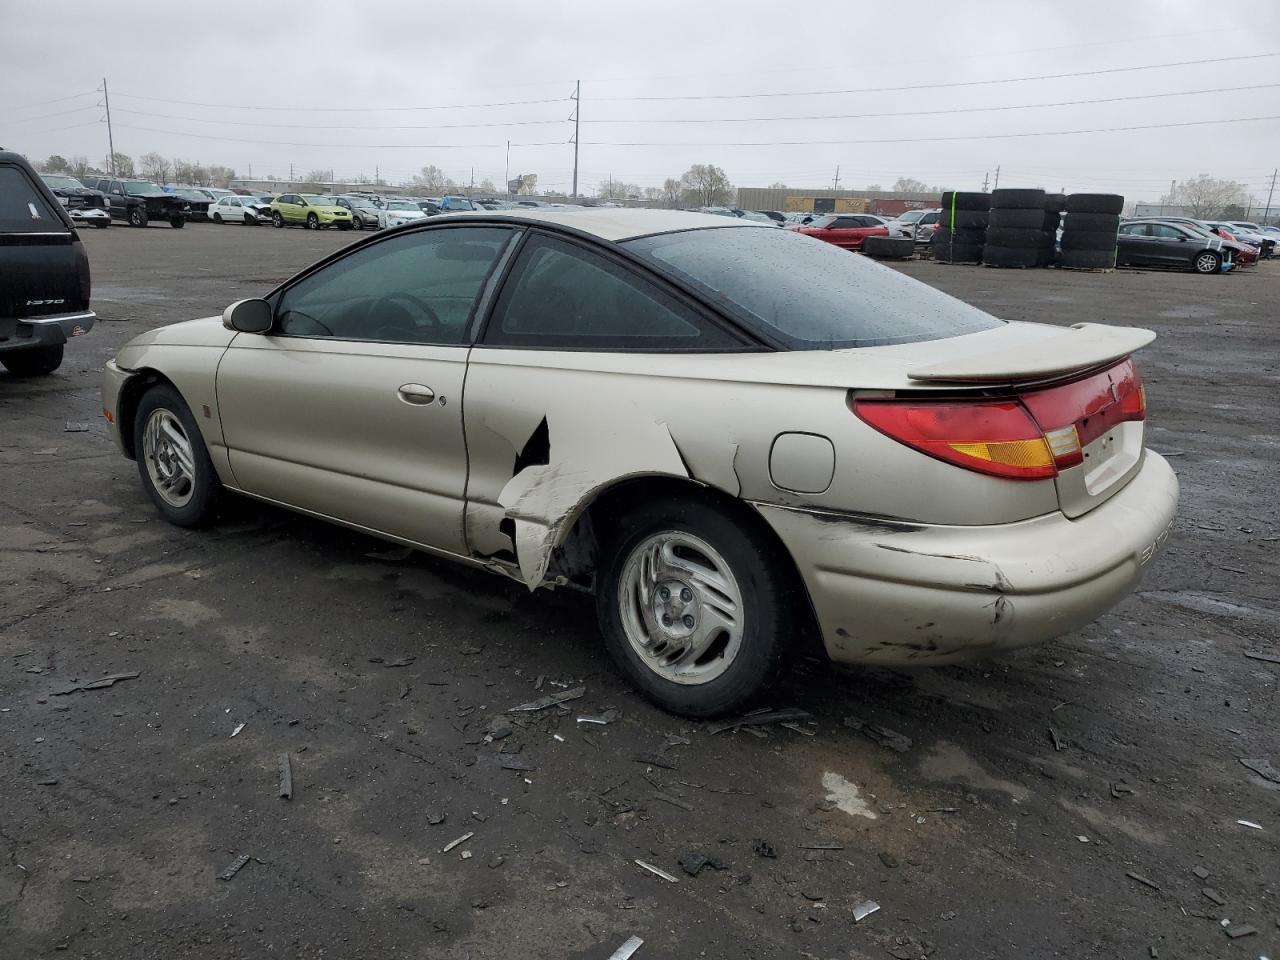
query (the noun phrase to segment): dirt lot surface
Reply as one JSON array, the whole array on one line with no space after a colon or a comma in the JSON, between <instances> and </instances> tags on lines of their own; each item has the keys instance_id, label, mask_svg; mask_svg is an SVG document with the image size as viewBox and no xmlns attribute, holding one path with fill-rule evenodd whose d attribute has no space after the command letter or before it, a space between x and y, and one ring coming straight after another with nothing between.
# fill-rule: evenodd
<instances>
[{"instance_id":1,"label":"dirt lot surface","mask_svg":"<svg viewBox=\"0 0 1280 960\"><path fill-rule=\"evenodd\" d=\"M1084 631L999 661L917 671L845 670L806 660L771 702L812 714L794 728L725 732L663 714L632 695L605 659L585 597L539 594L282 511L244 502L211 531L189 532L162 523L105 434L98 397L99 368L129 338L154 326L217 312L233 299L260 294L350 235L199 225L86 232L101 321L54 376L25 382L0 374L0 958L605 958L632 933L645 940L635 960L659 958L1252 958L1280 953L1280 786L1240 760L1280 760L1279 664L1244 655L1280 656L1277 303L1280 267L1268 262L1243 275L1010 271L912 262L905 272L1009 319L1143 324L1161 335L1140 357L1151 411L1149 445L1171 457L1183 484L1178 530L1136 594ZM486 743L484 729L511 706L580 686L586 694L562 707L512 716L511 735ZM900 753L845 724L853 716L911 739ZM126 671L140 674L109 687L65 693L77 684ZM292 766L293 799L279 798L281 754ZM718 861L691 877L678 862L694 854ZM854 906L871 898L881 909L855 924ZM636 866L639 858L678 878L674 884ZM231 880L218 877L242 855L251 858ZM1258 932L1230 939L1223 920ZM608 725L576 722L614 710Z\"/></svg>"}]
</instances>

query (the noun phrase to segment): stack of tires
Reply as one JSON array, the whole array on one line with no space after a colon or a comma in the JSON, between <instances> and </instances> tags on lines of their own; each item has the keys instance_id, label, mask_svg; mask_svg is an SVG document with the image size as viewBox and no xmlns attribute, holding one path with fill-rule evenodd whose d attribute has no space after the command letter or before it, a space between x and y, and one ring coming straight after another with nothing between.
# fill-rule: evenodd
<instances>
[{"instance_id":1,"label":"stack of tires","mask_svg":"<svg viewBox=\"0 0 1280 960\"><path fill-rule=\"evenodd\" d=\"M951 263L977 263L981 261L988 223L989 194L977 192L945 192L941 198L942 215L932 242L932 255L936 261Z\"/></svg>"},{"instance_id":2,"label":"stack of tires","mask_svg":"<svg viewBox=\"0 0 1280 960\"><path fill-rule=\"evenodd\" d=\"M996 267L1032 267L1042 264L1044 243L1044 227L1046 220L1046 193L1040 189L996 189L990 197L989 225L982 253L982 264Z\"/></svg>"},{"instance_id":3,"label":"stack of tires","mask_svg":"<svg viewBox=\"0 0 1280 960\"><path fill-rule=\"evenodd\" d=\"M1066 204L1067 197L1063 194L1047 194L1045 200L1045 218L1042 230L1042 244L1038 266L1048 266L1054 263L1057 257L1057 231L1061 223L1061 216Z\"/></svg>"},{"instance_id":4,"label":"stack of tires","mask_svg":"<svg viewBox=\"0 0 1280 960\"><path fill-rule=\"evenodd\" d=\"M1113 269L1116 262L1117 235L1124 198L1118 195L1102 194L1071 194L1066 199L1067 215L1063 225L1061 266L1080 269Z\"/></svg>"},{"instance_id":5,"label":"stack of tires","mask_svg":"<svg viewBox=\"0 0 1280 960\"><path fill-rule=\"evenodd\" d=\"M913 259L915 254L915 241L911 238L880 236L868 236L863 241L861 249L862 253L875 259L884 259L907 260Z\"/></svg>"}]
</instances>

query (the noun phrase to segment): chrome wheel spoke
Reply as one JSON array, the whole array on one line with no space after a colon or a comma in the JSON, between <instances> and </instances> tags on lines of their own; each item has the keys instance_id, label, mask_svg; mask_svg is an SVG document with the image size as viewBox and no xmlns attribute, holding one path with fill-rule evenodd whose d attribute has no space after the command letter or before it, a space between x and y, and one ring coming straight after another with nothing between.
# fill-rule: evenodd
<instances>
[{"instance_id":1,"label":"chrome wheel spoke","mask_svg":"<svg viewBox=\"0 0 1280 960\"><path fill-rule=\"evenodd\" d=\"M148 475L156 492L171 506L182 508L190 501L195 489L196 469L192 444L178 418L170 410L159 408L151 413L143 427L142 454Z\"/></svg>"}]
</instances>

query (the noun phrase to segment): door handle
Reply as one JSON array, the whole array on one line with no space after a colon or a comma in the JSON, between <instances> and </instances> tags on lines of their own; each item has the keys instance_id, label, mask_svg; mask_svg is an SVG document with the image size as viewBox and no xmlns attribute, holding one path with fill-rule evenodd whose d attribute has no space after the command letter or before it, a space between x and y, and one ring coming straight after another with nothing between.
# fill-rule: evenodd
<instances>
[{"instance_id":1,"label":"door handle","mask_svg":"<svg viewBox=\"0 0 1280 960\"><path fill-rule=\"evenodd\" d=\"M416 405L429 405L435 400L435 395L432 389L424 385L415 383L409 383L401 386L398 390L399 399L407 404Z\"/></svg>"}]
</instances>

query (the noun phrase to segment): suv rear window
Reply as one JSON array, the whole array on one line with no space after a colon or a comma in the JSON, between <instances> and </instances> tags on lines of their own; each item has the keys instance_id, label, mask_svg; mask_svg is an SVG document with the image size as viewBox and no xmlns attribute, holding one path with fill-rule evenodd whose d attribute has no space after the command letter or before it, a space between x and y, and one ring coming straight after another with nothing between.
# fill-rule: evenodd
<instances>
[{"instance_id":1,"label":"suv rear window","mask_svg":"<svg viewBox=\"0 0 1280 960\"><path fill-rule=\"evenodd\" d=\"M66 232L66 227L58 215L49 206L43 196L18 167L0 163L0 231L11 232Z\"/></svg>"},{"instance_id":2,"label":"suv rear window","mask_svg":"<svg viewBox=\"0 0 1280 960\"><path fill-rule=\"evenodd\" d=\"M774 229L737 227L700 229L640 238L622 244L664 272L690 284L745 325L793 350L830 349L925 341L962 335L1001 326L1005 322L894 270L808 236Z\"/></svg>"}]
</instances>

